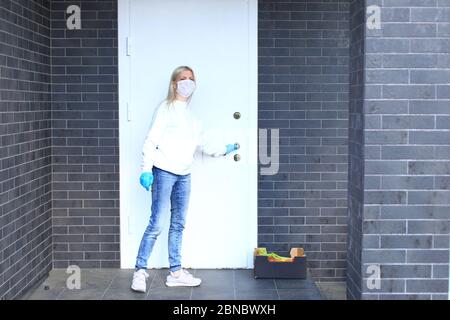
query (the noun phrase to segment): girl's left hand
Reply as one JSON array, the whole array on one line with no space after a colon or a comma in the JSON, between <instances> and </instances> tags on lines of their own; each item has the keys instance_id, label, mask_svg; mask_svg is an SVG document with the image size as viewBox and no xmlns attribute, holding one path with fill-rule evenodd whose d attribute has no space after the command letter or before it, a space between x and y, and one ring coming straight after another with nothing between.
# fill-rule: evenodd
<instances>
[{"instance_id":1,"label":"girl's left hand","mask_svg":"<svg viewBox=\"0 0 450 320\"><path fill-rule=\"evenodd\" d=\"M235 143L236 144L230 144L226 145L226 155L230 153L231 152L235 151L235 150L239 149L239 144Z\"/></svg>"}]
</instances>

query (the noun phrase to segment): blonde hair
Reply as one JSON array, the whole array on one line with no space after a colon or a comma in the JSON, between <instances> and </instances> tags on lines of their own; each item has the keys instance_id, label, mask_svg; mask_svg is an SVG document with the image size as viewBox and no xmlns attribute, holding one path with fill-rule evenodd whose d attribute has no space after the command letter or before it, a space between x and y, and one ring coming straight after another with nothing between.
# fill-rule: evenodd
<instances>
[{"instance_id":1,"label":"blonde hair","mask_svg":"<svg viewBox=\"0 0 450 320\"><path fill-rule=\"evenodd\" d=\"M170 80L168 92L166 100L168 105L172 103L176 98L176 82L174 85L174 83L179 75L184 71L189 71L191 72L193 76L193 80L195 81L195 75L193 69L187 66L178 66L172 73ZM193 94L187 98L187 103L189 103Z\"/></svg>"}]
</instances>

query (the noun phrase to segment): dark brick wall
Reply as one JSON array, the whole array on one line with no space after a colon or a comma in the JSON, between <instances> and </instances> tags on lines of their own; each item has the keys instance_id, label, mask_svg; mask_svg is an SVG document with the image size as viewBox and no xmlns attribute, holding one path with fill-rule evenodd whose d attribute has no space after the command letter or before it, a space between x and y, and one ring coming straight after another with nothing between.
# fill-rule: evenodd
<instances>
[{"instance_id":1,"label":"dark brick wall","mask_svg":"<svg viewBox=\"0 0 450 320\"><path fill-rule=\"evenodd\" d=\"M92 267L119 267L119 175L117 77L117 1L74 1L52 0L51 12L52 99L53 173L53 250L54 268L64 268L71 264L75 264L83 268ZM73 3L81 7L82 30L67 30L66 25L66 8Z\"/></svg>"},{"instance_id":2,"label":"dark brick wall","mask_svg":"<svg viewBox=\"0 0 450 320\"><path fill-rule=\"evenodd\" d=\"M20 295L31 285L46 274L51 268L51 145L50 102L49 1L38 0L32 1L14 1L2 0L0 4L0 159L0 299L12 299Z\"/></svg>"},{"instance_id":3,"label":"dark brick wall","mask_svg":"<svg viewBox=\"0 0 450 320\"><path fill-rule=\"evenodd\" d=\"M362 226L364 203L364 111L364 76L365 58L364 45L365 23L365 8L364 1L360 0L351 0L350 5L350 83L349 108L349 141L348 145L349 149L348 192L348 236L347 259L347 296L351 299L359 299L361 295L361 280Z\"/></svg>"},{"instance_id":4,"label":"dark brick wall","mask_svg":"<svg viewBox=\"0 0 450 320\"><path fill-rule=\"evenodd\" d=\"M363 299L447 299L449 270L450 193L450 38L450 0L425 0L421 1L405 0L367 0L367 5L381 5L382 19L381 29L367 30L366 38L365 135L365 184L363 234L363 282L368 275L364 272L370 264L381 264L381 290L369 290L364 286Z\"/></svg>"},{"instance_id":5,"label":"dark brick wall","mask_svg":"<svg viewBox=\"0 0 450 320\"><path fill-rule=\"evenodd\" d=\"M279 172L275 175L259 176L259 204L258 245L287 255L290 247L301 246L305 248L309 259L309 267L313 276L319 281L345 281L347 223L347 171L348 103L349 81L348 71L349 55L349 1L344 0L292 1L259 1L259 19L258 23L259 43L259 128L280 128L280 161Z\"/></svg>"}]
</instances>

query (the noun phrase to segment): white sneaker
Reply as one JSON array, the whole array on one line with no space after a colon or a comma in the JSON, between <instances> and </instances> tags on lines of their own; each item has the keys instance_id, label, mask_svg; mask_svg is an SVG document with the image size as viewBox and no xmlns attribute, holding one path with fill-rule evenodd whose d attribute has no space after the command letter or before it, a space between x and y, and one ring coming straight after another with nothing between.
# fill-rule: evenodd
<instances>
[{"instance_id":1,"label":"white sneaker","mask_svg":"<svg viewBox=\"0 0 450 320\"><path fill-rule=\"evenodd\" d=\"M185 269L181 269L181 274L177 277L173 276L172 273L169 275L167 277L166 285L170 287L183 286L188 286L192 287L199 286L201 282L201 279L195 277Z\"/></svg>"},{"instance_id":2,"label":"white sneaker","mask_svg":"<svg viewBox=\"0 0 450 320\"><path fill-rule=\"evenodd\" d=\"M140 270L134 272L133 277L131 288L133 290L139 292L146 292L146 281L149 276L144 269L138 269Z\"/></svg>"}]
</instances>

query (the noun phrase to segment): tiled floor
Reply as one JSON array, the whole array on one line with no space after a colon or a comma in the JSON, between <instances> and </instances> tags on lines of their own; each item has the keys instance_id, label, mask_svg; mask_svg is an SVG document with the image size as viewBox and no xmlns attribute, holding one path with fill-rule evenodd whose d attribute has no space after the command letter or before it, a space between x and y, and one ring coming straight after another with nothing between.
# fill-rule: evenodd
<instances>
[{"instance_id":1,"label":"tiled floor","mask_svg":"<svg viewBox=\"0 0 450 320\"><path fill-rule=\"evenodd\" d=\"M98 299L116 300L121 299L186 300L321 300L322 296L314 282L309 278L305 280L281 279L253 279L253 270L239 269L230 270L202 269L188 270L193 274L202 279L202 284L198 287L190 288L180 287L172 288L165 286L165 278L168 273L168 269L148 269L150 276L147 283L147 293L135 293L130 288L133 270L115 269L81 269L81 288L72 290L66 289L66 280L69 275L63 269L56 269L51 271L48 278L25 294L21 299L31 300L40 299L81 299L85 300Z\"/></svg>"},{"instance_id":2,"label":"tiled floor","mask_svg":"<svg viewBox=\"0 0 450 320\"><path fill-rule=\"evenodd\" d=\"M326 300L346 300L346 283L344 282L317 282L316 284L322 295Z\"/></svg>"}]
</instances>

